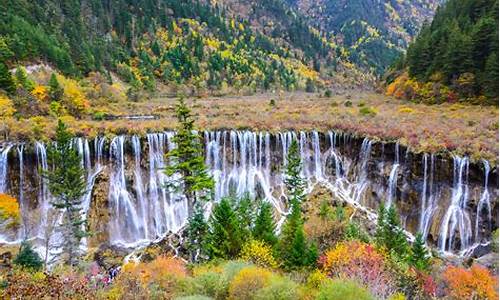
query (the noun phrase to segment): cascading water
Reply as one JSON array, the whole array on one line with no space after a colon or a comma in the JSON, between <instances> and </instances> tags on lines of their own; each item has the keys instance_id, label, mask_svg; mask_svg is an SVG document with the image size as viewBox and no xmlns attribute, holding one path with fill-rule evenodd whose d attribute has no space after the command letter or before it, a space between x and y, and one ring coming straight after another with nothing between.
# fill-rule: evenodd
<instances>
[{"instance_id":1,"label":"cascading water","mask_svg":"<svg viewBox=\"0 0 500 300\"><path fill-rule=\"evenodd\" d=\"M205 161L215 181L214 197L216 202L226 195L235 194L241 196L247 194L252 198L260 198L271 203L283 221L288 211L282 172L287 163L286 157L292 140L298 140L304 176L310 192L317 183L327 187L336 199L340 199L365 212L369 219L376 220L376 215L364 203L367 187L375 183L371 178L372 167L372 142L368 139L363 140L359 154L355 158L349 149L353 147L351 135L328 132L325 136L317 132L279 132L274 138L270 133L243 131L217 131L203 133L205 150ZM179 175L167 176L164 170L170 162L166 154L176 146L172 141L174 132L148 133L146 138L118 136L109 141L98 136L93 142L93 147L83 138L75 139L74 145L82 157L82 166L86 169L87 191L84 197L82 213L87 216L96 178L103 172L109 175L109 185L108 198L110 218L108 225L110 243L128 247L134 247L165 236L169 232L175 232L185 225L188 215L187 201L181 193L167 187L168 182L178 179ZM446 251L453 251L470 245L473 240L487 238L488 229L484 230L491 222L491 198L487 180L490 167L485 165L485 180L473 236L466 204L468 200L468 159L455 158L455 176L452 201L443 219L436 220L441 187L435 184L435 155L424 155L422 159L423 177L418 189L421 213L416 221L419 230L427 237L433 223L441 225L438 245ZM41 221L27 227L26 235L38 236L42 241L51 199L46 181L37 170L48 170L45 144L35 143L36 166L33 179L36 183L37 202L21 204L22 211L35 207ZM400 193L395 193L398 175L399 149L398 144L389 178L388 190L382 182L377 189L370 188L370 194L379 193L380 200L389 195L387 199L396 204ZM20 184L18 198L21 202L25 201L24 179L26 162L22 162L23 150L18 146ZM7 172L7 154L0 157L0 180ZM11 191L14 186L7 178L0 183ZM456 246L459 237L465 245ZM375 170L384 171L379 162ZM103 150L109 146L109 151Z\"/></svg>"},{"instance_id":2,"label":"cascading water","mask_svg":"<svg viewBox=\"0 0 500 300\"><path fill-rule=\"evenodd\" d=\"M388 191L387 196L386 207L389 207L393 205L393 201L395 197L397 185L398 171L399 164L398 163L394 163L392 169L390 173L388 185Z\"/></svg>"},{"instance_id":3,"label":"cascading water","mask_svg":"<svg viewBox=\"0 0 500 300\"><path fill-rule=\"evenodd\" d=\"M491 230L491 225L492 219L490 199L490 194L488 188L488 182L490 170L490 166L487 160L483 160L484 170L484 189L480 199L477 205L476 217L475 228L474 234L476 243L483 242L485 236L481 234L480 229L480 224L485 221L486 221L487 230Z\"/></svg>"},{"instance_id":4,"label":"cascading water","mask_svg":"<svg viewBox=\"0 0 500 300\"><path fill-rule=\"evenodd\" d=\"M471 223L469 214L466 208L469 196L468 178L469 166L469 161L467 157L462 158L455 156L454 159L454 179L451 202L447 210L443 219L440 231L438 247L443 252L451 252L455 247L456 230L458 229L460 244L459 250L465 250L470 244L472 235Z\"/></svg>"},{"instance_id":5,"label":"cascading water","mask_svg":"<svg viewBox=\"0 0 500 300\"><path fill-rule=\"evenodd\" d=\"M8 158L8 154L12 146L13 145L6 144L0 151L0 193L5 193L7 188L7 176Z\"/></svg>"},{"instance_id":6,"label":"cascading water","mask_svg":"<svg viewBox=\"0 0 500 300\"><path fill-rule=\"evenodd\" d=\"M428 159L429 155L424 153L423 158L424 172L422 193L421 198L421 212L419 224L419 231L422 235L425 242L428 236L432 219L435 211L437 207L436 199L438 198L435 193L434 188L435 157L434 153L431 155L430 168L430 173L429 175L428 164L429 166Z\"/></svg>"}]
</instances>

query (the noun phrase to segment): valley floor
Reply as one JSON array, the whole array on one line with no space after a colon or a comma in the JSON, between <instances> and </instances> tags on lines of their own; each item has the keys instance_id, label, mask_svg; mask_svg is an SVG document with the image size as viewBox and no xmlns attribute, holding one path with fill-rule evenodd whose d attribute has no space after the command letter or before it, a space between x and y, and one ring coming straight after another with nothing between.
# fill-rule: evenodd
<instances>
[{"instance_id":1,"label":"valley floor","mask_svg":"<svg viewBox=\"0 0 500 300\"><path fill-rule=\"evenodd\" d=\"M457 103L430 106L399 100L372 92L353 90L329 97L325 97L318 94L301 92L276 94L270 93L247 96L232 96L193 98L193 110L197 116L197 126L201 129L247 129L267 131L306 130L336 130L386 141L398 141L403 145L410 146L414 152L450 152L454 154L471 156L472 160L486 159L496 164L498 155L498 108L466 105ZM174 117L175 97L169 96L160 96L147 101L139 102L113 103L98 109L111 116L138 115L153 115L156 119L136 120L125 119L107 120L66 120L78 133L89 136L105 133L119 134L124 133L141 133L175 128L176 121ZM17 128L29 128L30 125L12 124L11 138L23 138L23 132L16 132ZM49 134L51 130L45 127L41 132ZM44 124L49 127L54 125Z\"/></svg>"}]
</instances>

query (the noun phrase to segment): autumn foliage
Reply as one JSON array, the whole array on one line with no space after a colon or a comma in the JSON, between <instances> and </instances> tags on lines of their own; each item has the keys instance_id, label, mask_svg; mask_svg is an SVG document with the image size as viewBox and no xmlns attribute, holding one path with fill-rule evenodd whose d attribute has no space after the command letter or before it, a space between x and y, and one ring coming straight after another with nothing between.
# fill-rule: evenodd
<instances>
[{"instance_id":1,"label":"autumn foliage","mask_svg":"<svg viewBox=\"0 0 500 300\"><path fill-rule=\"evenodd\" d=\"M359 282L368 287L373 294L384 298L393 294L397 289L397 280L396 276L389 267L384 254L371 245L357 241L340 242L332 249L326 252L319 260L319 265L321 270L333 278L345 278L352 279Z\"/></svg>"},{"instance_id":2,"label":"autumn foliage","mask_svg":"<svg viewBox=\"0 0 500 300\"><path fill-rule=\"evenodd\" d=\"M10 223L7 225L13 226L18 224L20 220L20 212L19 205L16 199L8 195L4 194L0 194L0 220L3 221L7 221Z\"/></svg>"},{"instance_id":3,"label":"autumn foliage","mask_svg":"<svg viewBox=\"0 0 500 300\"><path fill-rule=\"evenodd\" d=\"M449 266L445 271L443 276L448 286L447 292L452 299L498 299L498 279L491 275L487 269L478 265L473 265L470 269L466 269L459 267Z\"/></svg>"}]
</instances>

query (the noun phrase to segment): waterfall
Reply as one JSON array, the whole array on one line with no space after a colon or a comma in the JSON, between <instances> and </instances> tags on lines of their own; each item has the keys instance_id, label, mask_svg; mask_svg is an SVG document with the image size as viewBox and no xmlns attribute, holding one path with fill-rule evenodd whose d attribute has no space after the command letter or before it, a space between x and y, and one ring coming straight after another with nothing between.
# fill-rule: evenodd
<instances>
[{"instance_id":1,"label":"waterfall","mask_svg":"<svg viewBox=\"0 0 500 300\"><path fill-rule=\"evenodd\" d=\"M399 165L398 163L394 163L391 171L390 174L388 185L388 191L387 196L386 207L388 207L392 206L392 203L396 195L397 182L398 176L398 169Z\"/></svg>"},{"instance_id":2,"label":"waterfall","mask_svg":"<svg viewBox=\"0 0 500 300\"><path fill-rule=\"evenodd\" d=\"M484 172L484 189L480 199L477 205L476 217L475 228L474 234L476 243L482 242L482 238L483 238L480 234L480 225L483 221L487 221L486 222L487 229L491 229L492 216L491 211L490 194L488 190L488 182L490 170L490 166L487 160L483 160ZM486 209L487 214L485 219L484 216L484 209Z\"/></svg>"},{"instance_id":3,"label":"waterfall","mask_svg":"<svg viewBox=\"0 0 500 300\"><path fill-rule=\"evenodd\" d=\"M335 199L340 199L354 206L356 210L365 212L370 220L376 220L376 215L363 201L370 185L370 192L380 197L387 196L387 205L395 203L398 175L401 171L400 149L397 143L392 168L386 185L370 172L379 172L384 175L382 163L375 164L371 157L372 141L367 138L363 140L357 157L351 157L352 135L330 131L323 136L318 131L294 133L290 131L277 133L274 137L269 132L235 131L200 131L204 144L204 159L209 171L215 182L214 203L227 195L248 196L253 199L261 199L272 204L281 223L289 212L287 203L283 172L287 164L287 156L292 140L298 141L300 158L303 164L303 175L309 192L318 184L329 189ZM90 141L84 138L75 138L72 144L80 155L85 172L87 190L82 201L82 214L85 219L91 205L92 193L97 177L104 172L109 175L108 207L110 215L108 226L110 243L126 247L135 247L163 237L170 232L176 232L186 224L188 217L187 200L180 190L171 189L169 183L179 180L179 173L168 177L164 170L172 163L166 154L177 146L173 142L174 132L148 133L144 139L137 136L119 136L107 141L103 136ZM454 158L454 177L449 204L442 219L436 220L439 202L447 205L448 201L441 202L440 193L448 185L435 179L436 159L433 154L424 154L422 158L423 178L417 184L419 204L415 209L420 211L408 217L408 223L415 215L419 231L427 238L431 227L439 221L440 229L437 245L444 251L455 251L485 240L492 226L491 205L492 189L488 190L489 163L484 162L484 189L479 196L476 217L472 228L466 204L469 200L468 158ZM19 163L19 172L10 172L7 157L7 143L0 150L0 189L18 194L25 228L17 232L0 230L2 240L13 241L25 236L29 238L36 237L34 244L37 248L44 239L48 213L53 211L50 203L51 197L46 180L39 171L49 170L45 144L38 142L33 145L36 162L35 173L27 170L30 160L26 158L29 152L23 144L8 146L17 148ZM6 175L9 170L9 176L19 176L19 191ZM61 237L56 235L50 245L61 241ZM84 238L81 248L86 249L87 242ZM29 190L31 181L35 183L33 191ZM208 215L212 201L205 208ZM37 199L28 199L35 192ZM32 212L30 207L37 207Z\"/></svg>"},{"instance_id":4,"label":"waterfall","mask_svg":"<svg viewBox=\"0 0 500 300\"><path fill-rule=\"evenodd\" d=\"M143 225L140 220L131 195L127 189L127 183L125 175L125 161L124 148L125 136L117 136L111 141L110 150L110 156L112 160L112 171L110 177L109 196L109 200L111 211L110 226L110 238L112 243L126 245L137 242L145 237L141 234Z\"/></svg>"},{"instance_id":5,"label":"waterfall","mask_svg":"<svg viewBox=\"0 0 500 300\"><path fill-rule=\"evenodd\" d=\"M460 251L465 249L470 245L472 234L470 217L466 209L466 207L469 195L468 180L469 162L467 157L462 158L455 156L454 159L454 180L452 192L452 198L449 206L443 218L439 236L438 248L443 252L454 250L455 235L455 231L459 229L460 247Z\"/></svg>"},{"instance_id":6,"label":"waterfall","mask_svg":"<svg viewBox=\"0 0 500 300\"><path fill-rule=\"evenodd\" d=\"M6 193L7 191L7 178L8 158L8 154L12 146L13 145L7 144L0 150L0 193Z\"/></svg>"}]
</instances>

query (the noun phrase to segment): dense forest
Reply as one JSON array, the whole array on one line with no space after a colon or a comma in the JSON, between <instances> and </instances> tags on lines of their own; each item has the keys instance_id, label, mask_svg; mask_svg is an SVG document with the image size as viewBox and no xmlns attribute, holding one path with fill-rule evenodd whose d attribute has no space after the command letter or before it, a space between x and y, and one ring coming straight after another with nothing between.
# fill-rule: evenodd
<instances>
[{"instance_id":1,"label":"dense forest","mask_svg":"<svg viewBox=\"0 0 500 300\"><path fill-rule=\"evenodd\" d=\"M275 86L289 90L304 88L318 80L321 61L333 63L334 59L330 46L303 21L286 10L279 1L261 3L255 11L271 11L284 25L268 34L253 29L249 21L234 15L223 6L196 1L180 1L176 0L160 1L39 1L31 2L11 0L0 3L0 59L11 68L20 63L40 60L49 62L66 75L75 76L85 76L92 71L99 71L104 74L115 72L135 88L154 90L157 82L183 84L208 89L220 89L224 86L246 87L250 90L265 89Z\"/></svg>"},{"instance_id":2,"label":"dense forest","mask_svg":"<svg viewBox=\"0 0 500 300\"><path fill-rule=\"evenodd\" d=\"M492 0L477 1L473 0L451 0L438 9L432 23L424 25L415 41L409 47L406 56L396 63L395 69L407 69L408 73L390 81L394 80L390 86L388 92L397 96L429 103L437 103L460 100L478 104L497 104L498 94L498 1Z\"/></svg>"}]
</instances>

